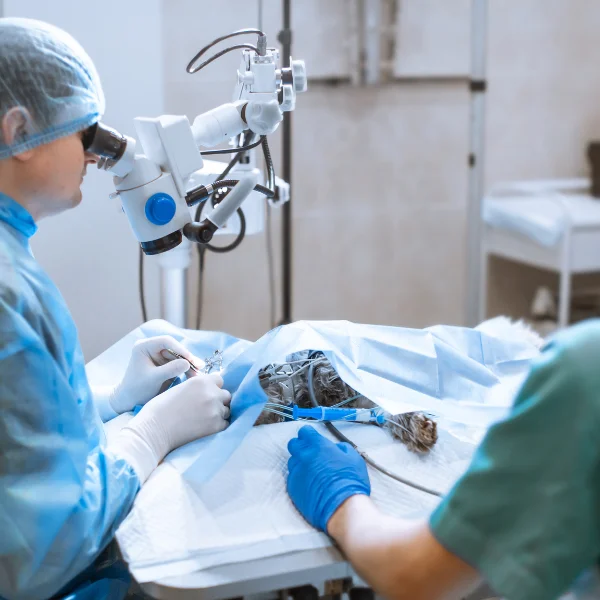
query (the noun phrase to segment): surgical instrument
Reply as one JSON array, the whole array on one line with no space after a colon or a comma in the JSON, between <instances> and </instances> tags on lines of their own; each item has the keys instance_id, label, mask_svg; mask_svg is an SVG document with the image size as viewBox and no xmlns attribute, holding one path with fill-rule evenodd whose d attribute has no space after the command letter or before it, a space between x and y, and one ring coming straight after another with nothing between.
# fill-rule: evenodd
<instances>
[{"instance_id":1,"label":"surgical instrument","mask_svg":"<svg viewBox=\"0 0 600 600\"><path fill-rule=\"evenodd\" d=\"M186 360L189 364L190 365L190 369L194 371L195 373L200 374L202 371L197 367L188 359L180 354L171 349L167 348L166 351L177 358Z\"/></svg>"}]
</instances>

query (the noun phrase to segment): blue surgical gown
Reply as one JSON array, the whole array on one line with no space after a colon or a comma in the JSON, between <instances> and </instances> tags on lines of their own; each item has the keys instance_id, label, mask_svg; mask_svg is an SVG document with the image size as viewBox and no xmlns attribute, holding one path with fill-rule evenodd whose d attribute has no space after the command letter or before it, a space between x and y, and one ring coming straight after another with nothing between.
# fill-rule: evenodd
<instances>
[{"instance_id":1,"label":"blue surgical gown","mask_svg":"<svg viewBox=\"0 0 600 600\"><path fill-rule=\"evenodd\" d=\"M496 593L511 600L546 600L557 598L569 588L581 597L584 587L597 582L596 566L600 557L600 320L593 320L565 330L553 338L533 365L508 417L493 426L478 449L468 470L432 515L430 525L433 535L448 549L476 568L492 586ZM597 597L597 588L591 597Z\"/></svg>"},{"instance_id":2,"label":"blue surgical gown","mask_svg":"<svg viewBox=\"0 0 600 600\"><path fill-rule=\"evenodd\" d=\"M0 599L21 600L48 598L61 590L89 567L111 540L116 529L130 509L140 483L130 464L107 449L86 376L83 357L74 323L60 293L31 254L29 239L37 229L30 214L12 199L0 193Z\"/></svg>"}]
</instances>

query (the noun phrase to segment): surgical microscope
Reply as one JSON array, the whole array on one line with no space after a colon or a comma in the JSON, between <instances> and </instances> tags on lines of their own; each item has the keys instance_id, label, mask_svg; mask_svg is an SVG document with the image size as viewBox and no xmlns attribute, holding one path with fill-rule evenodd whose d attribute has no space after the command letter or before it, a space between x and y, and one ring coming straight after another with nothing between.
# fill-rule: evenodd
<instances>
[{"instance_id":1,"label":"surgical microscope","mask_svg":"<svg viewBox=\"0 0 600 600\"><path fill-rule=\"evenodd\" d=\"M222 231L243 233L249 225L240 206L246 201L264 204L264 198L275 204L281 204L289 198L289 187L275 175L266 136L275 132L286 111L294 111L297 93L307 90L306 68L303 61L289 59L289 66L279 66L279 50L267 47L267 36L259 29L243 29L218 38L200 50L187 66L187 72L193 75L229 51L242 49L242 54L232 101L197 116L191 125L186 116L165 115L153 118L134 118L137 141L100 122L85 131L84 144L88 151L99 156L98 168L113 173L116 192L135 236L145 255L161 255L161 315L177 326L185 327L186 270L190 264L192 243L209 244L214 235ZM214 54L199 64L200 59L215 45L235 36L258 35L256 45L248 43L235 44ZM261 173L250 158L241 162L239 158L258 146L262 147L268 174L266 185L259 183ZM233 154L234 158L224 170L224 163L204 160L203 155ZM228 141L233 146L222 150L200 151ZM254 231L261 228L254 223ZM199 209L191 210L202 202Z\"/></svg>"}]
</instances>

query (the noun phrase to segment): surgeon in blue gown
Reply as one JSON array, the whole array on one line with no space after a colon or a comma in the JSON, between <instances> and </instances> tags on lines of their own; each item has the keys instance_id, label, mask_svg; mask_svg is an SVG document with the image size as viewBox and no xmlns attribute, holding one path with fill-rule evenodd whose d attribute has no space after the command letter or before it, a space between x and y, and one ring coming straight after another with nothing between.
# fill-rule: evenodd
<instances>
[{"instance_id":1,"label":"surgeon in blue gown","mask_svg":"<svg viewBox=\"0 0 600 600\"><path fill-rule=\"evenodd\" d=\"M7 600L39 600L55 597L90 598L122 598L129 584L126 570L112 559L109 545L115 531L128 512L140 487L168 452L188 442L223 430L227 425L230 398L218 374L193 376L189 366L200 361L171 337L145 339L134 347L123 381L114 388L90 390L75 326L62 296L31 253L30 240L42 219L77 206L82 199L80 188L86 169L97 161L84 147L84 132L101 118L105 102L95 66L79 44L65 32L44 23L23 19L0 19L0 598ZM140 404L146 405L109 446L104 437L101 423ZM181 384L159 395L163 382L187 372L189 377ZM166 348L172 348L185 358L173 360Z\"/></svg>"}]
</instances>

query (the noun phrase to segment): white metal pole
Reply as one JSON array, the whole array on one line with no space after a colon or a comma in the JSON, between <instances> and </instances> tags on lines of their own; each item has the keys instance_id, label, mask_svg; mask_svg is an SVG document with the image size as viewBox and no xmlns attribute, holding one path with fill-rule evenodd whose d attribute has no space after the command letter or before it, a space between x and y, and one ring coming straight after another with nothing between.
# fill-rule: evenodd
<instances>
[{"instance_id":1,"label":"white metal pole","mask_svg":"<svg viewBox=\"0 0 600 600\"><path fill-rule=\"evenodd\" d=\"M485 120L486 64L488 0L472 0L471 25L471 104L468 211L467 220L468 234L467 257L467 291L466 324L472 326L477 324L479 310L481 277L481 232L482 228L481 213L482 198L484 190L484 150Z\"/></svg>"},{"instance_id":2,"label":"white metal pole","mask_svg":"<svg viewBox=\"0 0 600 600\"><path fill-rule=\"evenodd\" d=\"M160 317L178 327L185 328L187 323L188 295L188 284L187 271L190 265L192 247L191 242L184 238L181 244L169 252L159 255L158 260L160 268Z\"/></svg>"},{"instance_id":3,"label":"white metal pole","mask_svg":"<svg viewBox=\"0 0 600 600\"><path fill-rule=\"evenodd\" d=\"M161 296L161 318L178 327L186 328L187 298L187 269L161 268L160 276Z\"/></svg>"}]
</instances>

